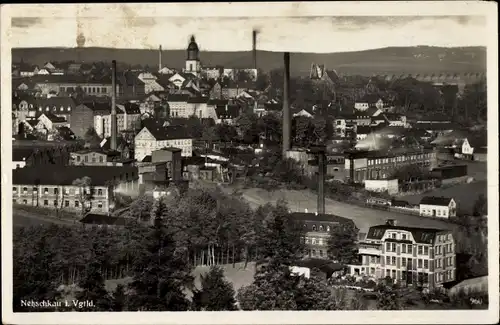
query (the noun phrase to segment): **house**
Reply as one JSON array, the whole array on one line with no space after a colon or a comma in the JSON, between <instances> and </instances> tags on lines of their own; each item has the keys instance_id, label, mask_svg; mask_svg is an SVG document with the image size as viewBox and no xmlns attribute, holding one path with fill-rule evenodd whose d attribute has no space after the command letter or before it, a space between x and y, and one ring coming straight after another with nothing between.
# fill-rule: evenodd
<instances>
[{"instance_id":1,"label":"house","mask_svg":"<svg viewBox=\"0 0 500 325\"><path fill-rule=\"evenodd\" d=\"M116 150L107 150L100 148L102 149L87 149L74 152L70 153L70 158L69 165L82 166L129 166L133 160L130 159L126 160L122 159L121 153Z\"/></svg>"},{"instance_id":2,"label":"house","mask_svg":"<svg viewBox=\"0 0 500 325\"><path fill-rule=\"evenodd\" d=\"M356 101L354 105L354 110L364 111L368 110L370 108L375 108L381 111L381 112L384 111L390 107L389 103L388 102L383 100L380 96L373 94L367 94L362 98Z\"/></svg>"},{"instance_id":3,"label":"house","mask_svg":"<svg viewBox=\"0 0 500 325\"><path fill-rule=\"evenodd\" d=\"M167 96L167 101L169 109L169 116L172 117L179 117L188 118L194 112L189 111L188 108L188 100L191 96L184 94L171 94Z\"/></svg>"},{"instance_id":4,"label":"house","mask_svg":"<svg viewBox=\"0 0 500 325\"><path fill-rule=\"evenodd\" d=\"M420 204L420 215L440 218L445 218L456 217L457 209L456 201L452 198L426 196L421 199Z\"/></svg>"},{"instance_id":5,"label":"house","mask_svg":"<svg viewBox=\"0 0 500 325\"><path fill-rule=\"evenodd\" d=\"M215 108L216 118L215 120L216 124L226 123L227 124L233 124L236 119L240 116L240 109L241 108L236 105L232 104L228 104L224 105L217 105Z\"/></svg>"},{"instance_id":6,"label":"house","mask_svg":"<svg viewBox=\"0 0 500 325\"><path fill-rule=\"evenodd\" d=\"M312 109L301 109L299 110L294 110L297 111L293 113L293 117L303 117L312 118L314 115L314 111L313 113Z\"/></svg>"},{"instance_id":7,"label":"house","mask_svg":"<svg viewBox=\"0 0 500 325\"><path fill-rule=\"evenodd\" d=\"M229 79L230 80L226 79L221 84L221 97L225 99L233 99L239 97L237 96L244 92L255 89L255 84L254 82L246 81L236 81Z\"/></svg>"},{"instance_id":8,"label":"house","mask_svg":"<svg viewBox=\"0 0 500 325\"><path fill-rule=\"evenodd\" d=\"M161 68L158 72L159 74L164 75L172 75L176 73L175 69L173 69L169 68L165 66Z\"/></svg>"},{"instance_id":9,"label":"house","mask_svg":"<svg viewBox=\"0 0 500 325\"><path fill-rule=\"evenodd\" d=\"M209 97L212 99L223 99L222 94L222 87L220 82L216 82L212 87L209 92Z\"/></svg>"},{"instance_id":10,"label":"house","mask_svg":"<svg viewBox=\"0 0 500 325\"><path fill-rule=\"evenodd\" d=\"M69 125L65 117L63 117L57 116L49 112L50 113L42 113L38 118L38 122L35 128L39 131L41 131L46 133L54 130L60 127L68 127Z\"/></svg>"},{"instance_id":11,"label":"house","mask_svg":"<svg viewBox=\"0 0 500 325\"><path fill-rule=\"evenodd\" d=\"M71 93L80 90L89 95L101 97L110 97L112 92L112 81L110 76L104 76L100 78L80 75L53 75L38 75L32 78L32 80L35 84L35 89L39 91L42 95L46 96L52 93L58 93L62 92L67 93ZM123 85L122 87L123 78L117 78L116 82L117 92L118 96L123 95Z\"/></svg>"},{"instance_id":12,"label":"house","mask_svg":"<svg viewBox=\"0 0 500 325\"><path fill-rule=\"evenodd\" d=\"M97 134L103 137L109 137L111 134L111 103L107 100L105 101L100 101L84 102L79 105L73 110L71 118L71 128L77 137L83 138L88 129L92 127L96 130ZM139 106L134 103L127 102L127 103L116 105L117 121L117 132L121 132L127 130L131 130L135 129L141 116Z\"/></svg>"},{"instance_id":13,"label":"house","mask_svg":"<svg viewBox=\"0 0 500 325\"><path fill-rule=\"evenodd\" d=\"M405 115L397 113L382 113L381 116L385 119L389 126L404 127L408 127L407 117Z\"/></svg>"},{"instance_id":14,"label":"house","mask_svg":"<svg viewBox=\"0 0 500 325\"><path fill-rule=\"evenodd\" d=\"M174 147L182 149L182 157L192 156L193 144L193 139L185 126L165 126L157 124L149 123L141 129L141 131L134 137L135 159L138 161L142 161L145 156L150 155L152 151L168 147Z\"/></svg>"},{"instance_id":15,"label":"house","mask_svg":"<svg viewBox=\"0 0 500 325\"><path fill-rule=\"evenodd\" d=\"M149 94L155 92L160 92L165 90L165 88L157 82L157 77L153 74L149 72L142 72L136 77L144 83L144 90L145 94Z\"/></svg>"},{"instance_id":16,"label":"house","mask_svg":"<svg viewBox=\"0 0 500 325\"><path fill-rule=\"evenodd\" d=\"M136 167L71 166L64 166L46 165L21 168L13 170L12 181L13 185L12 192L14 204L81 211L83 204L88 211L105 213L110 212L114 205L114 191L121 191L132 194L138 192L138 171ZM75 181L88 176L91 180L90 186L74 185ZM83 201L83 193L92 193L91 199Z\"/></svg>"},{"instance_id":17,"label":"house","mask_svg":"<svg viewBox=\"0 0 500 325\"><path fill-rule=\"evenodd\" d=\"M222 76L223 72L223 67L217 66L213 67L202 67L202 71L201 72L204 77L208 80L212 79L213 80L217 80Z\"/></svg>"},{"instance_id":18,"label":"house","mask_svg":"<svg viewBox=\"0 0 500 325\"><path fill-rule=\"evenodd\" d=\"M51 74L47 69L43 68L41 69L39 69L38 73L37 71L37 75L49 75Z\"/></svg>"},{"instance_id":19,"label":"house","mask_svg":"<svg viewBox=\"0 0 500 325\"><path fill-rule=\"evenodd\" d=\"M39 71L39 67L37 65L33 65L29 64L21 63L19 67L19 73L20 77L31 77L37 75Z\"/></svg>"},{"instance_id":20,"label":"house","mask_svg":"<svg viewBox=\"0 0 500 325\"><path fill-rule=\"evenodd\" d=\"M178 72L169 77L168 81L174 85L177 89L181 89L184 84L185 86L185 82L188 81L195 79L196 77L194 74L186 72Z\"/></svg>"},{"instance_id":21,"label":"house","mask_svg":"<svg viewBox=\"0 0 500 325\"><path fill-rule=\"evenodd\" d=\"M384 225L370 227L365 239L358 244L358 252L360 259L360 263L356 265L349 265L350 275L365 275L379 280L389 277L398 283L422 287L433 288L440 287L445 283L454 281L456 274L456 265L455 242L452 232L447 230L400 226L396 225L395 221L391 220Z\"/></svg>"},{"instance_id":22,"label":"house","mask_svg":"<svg viewBox=\"0 0 500 325\"><path fill-rule=\"evenodd\" d=\"M304 243L306 244L306 250L305 255L311 258L316 258L327 259L327 244L332 230L342 224L350 224L354 226L353 221L349 219L335 215L329 214L308 213L298 212L293 212L291 215L292 219L299 223L303 224L305 231Z\"/></svg>"}]
</instances>

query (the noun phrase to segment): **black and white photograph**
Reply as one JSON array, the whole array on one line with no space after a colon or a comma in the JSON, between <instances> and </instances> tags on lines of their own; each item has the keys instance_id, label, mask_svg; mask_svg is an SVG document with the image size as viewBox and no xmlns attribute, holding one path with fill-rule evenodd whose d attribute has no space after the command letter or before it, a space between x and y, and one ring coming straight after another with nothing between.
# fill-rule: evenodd
<instances>
[{"instance_id":1,"label":"black and white photograph","mask_svg":"<svg viewBox=\"0 0 500 325\"><path fill-rule=\"evenodd\" d=\"M2 321L11 324L166 324L439 323L497 323L499 318L498 233L498 52L496 3L490 2L284 2L1 5L2 237Z\"/></svg>"}]
</instances>

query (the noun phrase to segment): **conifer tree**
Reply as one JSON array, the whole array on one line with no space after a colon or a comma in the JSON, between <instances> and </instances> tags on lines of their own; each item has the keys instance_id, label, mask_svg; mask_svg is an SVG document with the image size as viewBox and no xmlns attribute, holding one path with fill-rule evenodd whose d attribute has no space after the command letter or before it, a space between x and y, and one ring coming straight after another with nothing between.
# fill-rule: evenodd
<instances>
[{"instance_id":1,"label":"conifer tree","mask_svg":"<svg viewBox=\"0 0 500 325\"><path fill-rule=\"evenodd\" d=\"M192 286L193 279L188 265L183 257L182 251L177 247L172 235L166 226L168 223L168 211L165 206L164 202L159 201L153 212L153 224L149 234L144 240L145 249L135 263L133 281L129 286L130 290L128 309L131 310L154 311L186 311L189 307L189 302L185 297L184 289Z\"/></svg>"},{"instance_id":2,"label":"conifer tree","mask_svg":"<svg viewBox=\"0 0 500 325\"><path fill-rule=\"evenodd\" d=\"M201 275L200 277L201 283L201 290L195 290L193 296L193 309L197 310L212 311L231 311L236 309L235 291L231 283L226 280L225 281L223 269L217 266L212 266L209 271L205 276Z\"/></svg>"},{"instance_id":3,"label":"conifer tree","mask_svg":"<svg viewBox=\"0 0 500 325\"><path fill-rule=\"evenodd\" d=\"M112 311L112 300L105 287L105 283L100 270L100 264L96 262L91 262L88 267L83 278L78 285L81 290L76 295L76 299L80 302L91 302L94 306L83 306L83 308L77 308L76 311Z\"/></svg>"},{"instance_id":4,"label":"conifer tree","mask_svg":"<svg viewBox=\"0 0 500 325\"><path fill-rule=\"evenodd\" d=\"M125 287L121 284L119 284L116 288L113 294L113 299L112 310L115 311L124 311L126 306L127 298L125 292Z\"/></svg>"}]
</instances>

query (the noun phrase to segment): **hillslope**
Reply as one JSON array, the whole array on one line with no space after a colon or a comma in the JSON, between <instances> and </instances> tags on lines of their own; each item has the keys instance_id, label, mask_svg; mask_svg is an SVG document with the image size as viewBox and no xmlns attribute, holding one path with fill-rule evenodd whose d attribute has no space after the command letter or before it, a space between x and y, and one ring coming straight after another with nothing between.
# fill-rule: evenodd
<instances>
[{"instance_id":1,"label":"hillslope","mask_svg":"<svg viewBox=\"0 0 500 325\"><path fill-rule=\"evenodd\" d=\"M325 64L327 69L334 69L343 74L371 75L376 74L406 74L451 72L455 73L478 72L486 72L486 47L459 47L451 48L419 46L415 47L392 47L353 52L325 53L291 53L291 75L308 75L312 63ZM22 58L24 62L41 65L48 61L83 60L88 62L99 61L110 61L114 59L125 64L139 64L153 67L158 64L158 51L151 49L122 49L90 47L88 48L19 48L13 49L13 62L19 62ZM252 67L252 55L251 51L231 52L207 52L202 49L200 54L202 62L206 66L220 65L229 68L247 68ZM277 52L257 51L258 67L265 71L282 67L283 61L282 53ZM184 66L186 55L185 50L164 50L162 56L163 63L169 67L180 69Z\"/></svg>"}]
</instances>

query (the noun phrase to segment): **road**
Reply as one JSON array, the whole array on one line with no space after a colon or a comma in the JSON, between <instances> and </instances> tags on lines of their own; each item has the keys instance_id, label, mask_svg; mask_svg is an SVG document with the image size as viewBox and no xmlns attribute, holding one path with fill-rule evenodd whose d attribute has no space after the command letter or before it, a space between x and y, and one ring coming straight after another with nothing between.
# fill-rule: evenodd
<instances>
[{"instance_id":1,"label":"road","mask_svg":"<svg viewBox=\"0 0 500 325\"><path fill-rule=\"evenodd\" d=\"M387 219L393 219L397 220L398 225L427 228L448 229L452 229L457 226L446 221L388 211L378 210L329 199L325 199L325 212L352 219L361 232L367 233L369 227L385 223ZM317 205L317 198L315 194L306 190L302 191L282 190L272 192L268 192L262 189L251 188L242 190L243 196L250 204L253 207L268 203L274 203L279 199L285 199L289 207L292 211L302 211L315 212Z\"/></svg>"}]
</instances>

